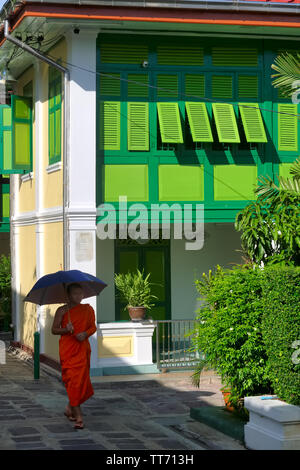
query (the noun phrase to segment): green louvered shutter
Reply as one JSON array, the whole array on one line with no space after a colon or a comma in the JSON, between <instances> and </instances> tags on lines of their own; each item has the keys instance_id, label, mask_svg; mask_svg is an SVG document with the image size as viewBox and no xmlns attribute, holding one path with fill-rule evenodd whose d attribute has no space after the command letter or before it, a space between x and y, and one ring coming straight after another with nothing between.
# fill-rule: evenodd
<instances>
[{"instance_id":1,"label":"green louvered shutter","mask_svg":"<svg viewBox=\"0 0 300 470\"><path fill-rule=\"evenodd\" d=\"M246 137L247 142L256 142L258 143L267 142L267 139L262 118L258 103L239 103L239 108Z\"/></svg>"},{"instance_id":2,"label":"green louvered shutter","mask_svg":"<svg viewBox=\"0 0 300 470\"><path fill-rule=\"evenodd\" d=\"M212 97L215 98L219 98L223 99L228 98L232 98L233 96L233 78L230 76L213 75L212 78Z\"/></svg>"},{"instance_id":3,"label":"green louvered shutter","mask_svg":"<svg viewBox=\"0 0 300 470\"><path fill-rule=\"evenodd\" d=\"M196 66L200 66L204 64L204 51L203 47L195 46L184 46L176 45L176 47L172 44L170 45L161 45L157 47L157 59L158 65L169 65Z\"/></svg>"},{"instance_id":4,"label":"green louvered shutter","mask_svg":"<svg viewBox=\"0 0 300 470\"><path fill-rule=\"evenodd\" d=\"M7 172L14 173L13 169L12 154L12 131L11 112L11 108L6 105L0 105L0 135L1 133L0 142L0 173L4 174Z\"/></svg>"},{"instance_id":5,"label":"green louvered shutter","mask_svg":"<svg viewBox=\"0 0 300 470\"><path fill-rule=\"evenodd\" d=\"M100 103L100 143L101 149L106 150L120 150L120 101L104 101Z\"/></svg>"},{"instance_id":6,"label":"green louvered shutter","mask_svg":"<svg viewBox=\"0 0 300 470\"><path fill-rule=\"evenodd\" d=\"M278 113L277 117L278 121L278 151L298 151L298 133L297 110L297 104L291 104L279 103L278 106Z\"/></svg>"},{"instance_id":7,"label":"green louvered shutter","mask_svg":"<svg viewBox=\"0 0 300 470\"><path fill-rule=\"evenodd\" d=\"M149 90L148 83L149 79L148 74L128 74L128 97L132 97L147 98L149 94Z\"/></svg>"},{"instance_id":8,"label":"green louvered shutter","mask_svg":"<svg viewBox=\"0 0 300 470\"><path fill-rule=\"evenodd\" d=\"M157 103L158 115L162 142L167 143L183 143L183 138L178 103Z\"/></svg>"},{"instance_id":9,"label":"green louvered shutter","mask_svg":"<svg viewBox=\"0 0 300 470\"><path fill-rule=\"evenodd\" d=\"M185 102L189 122L191 130L192 136L194 142L212 142L213 138L207 111L205 103L189 102Z\"/></svg>"},{"instance_id":10,"label":"green louvered shutter","mask_svg":"<svg viewBox=\"0 0 300 470\"><path fill-rule=\"evenodd\" d=\"M31 98L12 95L11 99L12 117L12 154L13 168L18 169L22 169L28 171L32 171L32 100Z\"/></svg>"},{"instance_id":11,"label":"green louvered shutter","mask_svg":"<svg viewBox=\"0 0 300 470\"><path fill-rule=\"evenodd\" d=\"M258 85L259 84L258 80L258 76L252 75L245 75L239 74L238 77L238 97L241 98L248 98L257 99L259 94Z\"/></svg>"},{"instance_id":12,"label":"green louvered shutter","mask_svg":"<svg viewBox=\"0 0 300 470\"><path fill-rule=\"evenodd\" d=\"M148 46L141 44L132 44L102 43L100 46L100 59L102 63L123 64L142 64L143 61L148 61Z\"/></svg>"},{"instance_id":13,"label":"green louvered shutter","mask_svg":"<svg viewBox=\"0 0 300 470\"><path fill-rule=\"evenodd\" d=\"M254 48L216 47L212 47L212 62L214 66L239 66L257 67L258 63L258 49Z\"/></svg>"},{"instance_id":14,"label":"green louvered shutter","mask_svg":"<svg viewBox=\"0 0 300 470\"><path fill-rule=\"evenodd\" d=\"M127 121L128 131L128 150L135 151L149 151L149 107L148 103L140 102L127 102L128 110L127 115L128 119Z\"/></svg>"},{"instance_id":15,"label":"green louvered shutter","mask_svg":"<svg viewBox=\"0 0 300 470\"><path fill-rule=\"evenodd\" d=\"M220 142L229 143L240 143L240 139L234 111L232 104L218 103L213 103L212 105L216 126L217 131Z\"/></svg>"},{"instance_id":16,"label":"green louvered shutter","mask_svg":"<svg viewBox=\"0 0 300 470\"><path fill-rule=\"evenodd\" d=\"M101 73L100 78L100 93L101 95L112 96L117 96L119 97L121 93L121 75L116 73Z\"/></svg>"}]
</instances>

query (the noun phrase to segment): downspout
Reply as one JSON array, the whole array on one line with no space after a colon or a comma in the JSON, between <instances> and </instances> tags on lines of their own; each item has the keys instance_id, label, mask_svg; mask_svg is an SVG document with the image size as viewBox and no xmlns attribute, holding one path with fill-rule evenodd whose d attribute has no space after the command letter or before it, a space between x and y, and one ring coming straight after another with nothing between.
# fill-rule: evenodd
<instances>
[{"instance_id":1,"label":"downspout","mask_svg":"<svg viewBox=\"0 0 300 470\"><path fill-rule=\"evenodd\" d=\"M69 111L70 107L69 100L69 89L70 75L69 70L44 55L23 42L10 35L8 21L4 20L4 35L6 39L30 54L49 65L54 67L64 74L64 123L63 130L64 128L63 137L64 142L63 173L63 269L67 271L70 267L70 262L68 254L69 240L69 232L67 224L66 209L69 203L68 192L68 178L69 156Z\"/></svg>"}]
</instances>

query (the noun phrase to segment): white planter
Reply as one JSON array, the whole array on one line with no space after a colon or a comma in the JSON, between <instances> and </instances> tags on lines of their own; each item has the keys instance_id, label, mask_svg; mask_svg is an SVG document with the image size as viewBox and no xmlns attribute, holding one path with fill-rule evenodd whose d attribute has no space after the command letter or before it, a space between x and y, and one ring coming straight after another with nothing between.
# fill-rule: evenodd
<instances>
[{"instance_id":1,"label":"white planter","mask_svg":"<svg viewBox=\"0 0 300 470\"><path fill-rule=\"evenodd\" d=\"M245 444L247 448L255 450L300 450L300 407L288 404L286 402L276 399L262 400L260 395L252 397L245 397L244 402L244 406L249 412L249 422L245 425L244 430Z\"/></svg>"}]
</instances>

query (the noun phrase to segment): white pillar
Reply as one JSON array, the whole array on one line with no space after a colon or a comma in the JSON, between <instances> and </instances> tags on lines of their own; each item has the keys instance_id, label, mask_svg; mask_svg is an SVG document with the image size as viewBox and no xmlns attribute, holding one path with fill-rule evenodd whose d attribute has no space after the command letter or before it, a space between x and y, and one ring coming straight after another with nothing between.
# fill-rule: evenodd
<instances>
[{"instance_id":1,"label":"white pillar","mask_svg":"<svg viewBox=\"0 0 300 470\"><path fill-rule=\"evenodd\" d=\"M70 73L70 86L69 90L70 108L69 160L68 177L68 185L69 205L67 211L70 244L68 248L69 252L70 265L69 269L78 269L96 276L96 44L97 32L84 30L81 29L79 35L69 31L66 36L68 56L67 60ZM97 361L97 332L90 339L92 351L91 360L91 368L96 367ZM82 302L91 304L97 318L96 305L96 297L90 297Z\"/></svg>"},{"instance_id":2,"label":"white pillar","mask_svg":"<svg viewBox=\"0 0 300 470\"><path fill-rule=\"evenodd\" d=\"M34 170L36 178L35 195L35 199L37 219L36 228L36 279L39 280L44 274L44 227L40 220L43 201L44 174L43 169L43 160L44 140L43 138L45 122L44 121L43 104L45 97L43 91L44 70L45 66L40 60L36 59L35 64L35 79L34 83L35 111L35 170ZM37 329L40 333L40 353L45 353L45 306L41 306L37 305Z\"/></svg>"}]
</instances>

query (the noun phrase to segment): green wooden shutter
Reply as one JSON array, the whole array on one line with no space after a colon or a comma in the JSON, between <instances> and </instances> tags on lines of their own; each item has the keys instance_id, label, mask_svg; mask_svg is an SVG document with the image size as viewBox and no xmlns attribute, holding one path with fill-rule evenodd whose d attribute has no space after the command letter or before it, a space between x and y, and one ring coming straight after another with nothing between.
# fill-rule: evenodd
<instances>
[{"instance_id":1,"label":"green wooden shutter","mask_svg":"<svg viewBox=\"0 0 300 470\"><path fill-rule=\"evenodd\" d=\"M213 111L218 135L220 142L233 143L240 143L240 140L234 110L232 104L218 103L213 103L212 106Z\"/></svg>"},{"instance_id":2,"label":"green wooden shutter","mask_svg":"<svg viewBox=\"0 0 300 470\"><path fill-rule=\"evenodd\" d=\"M6 174L4 172L9 172L14 173L13 169L12 154L12 135L11 112L11 108L6 105L0 105L0 124L1 142L0 173Z\"/></svg>"},{"instance_id":3,"label":"green wooden shutter","mask_svg":"<svg viewBox=\"0 0 300 470\"><path fill-rule=\"evenodd\" d=\"M185 103L193 140L195 142L212 142L213 138L210 125L205 103L189 102Z\"/></svg>"},{"instance_id":4,"label":"green wooden shutter","mask_svg":"<svg viewBox=\"0 0 300 470\"><path fill-rule=\"evenodd\" d=\"M100 141L101 149L108 150L120 150L120 102L106 101L100 102Z\"/></svg>"},{"instance_id":5,"label":"green wooden shutter","mask_svg":"<svg viewBox=\"0 0 300 470\"><path fill-rule=\"evenodd\" d=\"M217 47L212 47L212 62L214 66L250 66L256 67L258 64L258 50L255 48L251 48Z\"/></svg>"},{"instance_id":6,"label":"green wooden shutter","mask_svg":"<svg viewBox=\"0 0 300 470\"><path fill-rule=\"evenodd\" d=\"M267 142L267 139L262 118L258 103L239 103L239 108L246 137L247 142Z\"/></svg>"},{"instance_id":7,"label":"green wooden shutter","mask_svg":"<svg viewBox=\"0 0 300 470\"><path fill-rule=\"evenodd\" d=\"M147 98L149 94L148 80L149 82L148 74L128 74L128 97L136 97Z\"/></svg>"},{"instance_id":8,"label":"green wooden shutter","mask_svg":"<svg viewBox=\"0 0 300 470\"><path fill-rule=\"evenodd\" d=\"M162 45L157 47L157 61L159 65L187 65L200 66L204 64L204 51L203 47L193 46L180 46L172 44L170 45Z\"/></svg>"},{"instance_id":9,"label":"green wooden shutter","mask_svg":"<svg viewBox=\"0 0 300 470\"><path fill-rule=\"evenodd\" d=\"M106 75L103 73L101 73L100 78L100 94L102 95L113 96L117 96L119 97L121 93L121 75L116 73L109 73Z\"/></svg>"},{"instance_id":10,"label":"green wooden shutter","mask_svg":"<svg viewBox=\"0 0 300 470\"><path fill-rule=\"evenodd\" d=\"M254 75L238 75L238 97L241 98L258 98L258 77Z\"/></svg>"},{"instance_id":11,"label":"green wooden shutter","mask_svg":"<svg viewBox=\"0 0 300 470\"><path fill-rule=\"evenodd\" d=\"M148 46L140 44L128 44L106 43L102 43L100 46L100 59L102 63L130 64L137 64L141 65L143 61L148 61Z\"/></svg>"},{"instance_id":12,"label":"green wooden shutter","mask_svg":"<svg viewBox=\"0 0 300 470\"><path fill-rule=\"evenodd\" d=\"M204 74L186 74L185 77L185 94L188 95L192 96L193 98L197 97L202 98L205 96L205 78Z\"/></svg>"},{"instance_id":13,"label":"green wooden shutter","mask_svg":"<svg viewBox=\"0 0 300 470\"><path fill-rule=\"evenodd\" d=\"M233 80L231 76L227 76L215 75L213 76L212 77L212 97L215 98L232 98L233 94L233 87L232 80Z\"/></svg>"},{"instance_id":14,"label":"green wooden shutter","mask_svg":"<svg viewBox=\"0 0 300 470\"><path fill-rule=\"evenodd\" d=\"M169 103L157 103L158 115L162 142L167 143L183 143L183 138L178 103Z\"/></svg>"},{"instance_id":15,"label":"green wooden shutter","mask_svg":"<svg viewBox=\"0 0 300 470\"><path fill-rule=\"evenodd\" d=\"M278 113L277 117L278 121L278 151L298 151L298 135L297 108L297 104L293 104L279 103L278 106Z\"/></svg>"},{"instance_id":16,"label":"green wooden shutter","mask_svg":"<svg viewBox=\"0 0 300 470\"><path fill-rule=\"evenodd\" d=\"M149 151L149 107L148 103L138 102L127 102L127 111L128 141L128 150L135 151Z\"/></svg>"},{"instance_id":17,"label":"green wooden shutter","mask_svg":"<svg viewBox=\"0 0 300 470\"><path fill-rule=\"evenodd\" d=\"M157 95L158 97L171 98L177 98L178 96L178 75L173 75L161 74L157 76L157 88L158 86Z\"/></svg>"},{"instance_id":18,"label":"green wooden shutter","mask_svg":"<svg viewBox=\"0 0 300 470\"><path fill-rule=\"evenodd\" d=\"M12 95L11 99L12 117L12 147L13 167L17 169L22 169L28 171L32 171L32 100L31 98Z\"/></svg>"}]
</instances>

